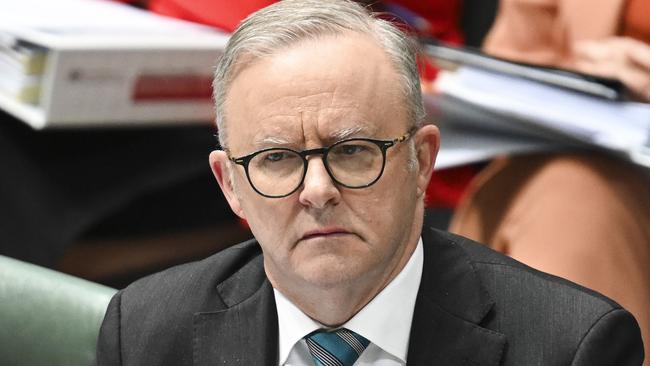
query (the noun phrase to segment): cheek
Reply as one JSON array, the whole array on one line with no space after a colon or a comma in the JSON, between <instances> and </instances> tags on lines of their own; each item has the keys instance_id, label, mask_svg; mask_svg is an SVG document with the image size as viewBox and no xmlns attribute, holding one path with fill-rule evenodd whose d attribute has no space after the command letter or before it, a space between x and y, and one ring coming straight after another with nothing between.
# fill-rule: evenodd
<instances>
[{"instance_id":1,"label":"cheek","mask_svg":"<svg viewBox=\"0 0 650 366\"><path fill-rule=\"evenodd\" d=\"M254 236L262 243L280 243L286 241L285 237L291 224L292 214L292 210L289 203L281 199L270 199L260 196L249 187L240 187L239 195L245 219L247 220Z\"/></svg>"},{"instance_id":2,"label":"cheek","mask_svg":"<svg viewBox=\"0 0 650 366\"><path fill-rule=\"evenodd\" d=\"M405 209L404 207L407 203L404 196L403 189L411 189L404 187L398 187L393 183L385 186L378 183L374 186L367 189L367 194L352 196L345 202L352 212L355 219L361 221L366 229L364 233L367 239L373 241L386 239L385 235L393 231L395 222L400 220L404 213Z\"/></svg>"},{"instance_id":3,"label":"cheek","mask_svg":"<svg viewBox=\"0 0 650 366\"><path fill-rule=\"evenodd\" d=\"M393 175L388 175L382 185L377 187L377 192L374 196L375 198L369 201L374 212L374 224L378 226L378 230L384 232L401 225L410 225L409 221L414 212L415 208L417 185L415 184L414 171L406 171L406 167L402 166L395 169L388 174L396 173Z\"/></svg>"}]
</instances>

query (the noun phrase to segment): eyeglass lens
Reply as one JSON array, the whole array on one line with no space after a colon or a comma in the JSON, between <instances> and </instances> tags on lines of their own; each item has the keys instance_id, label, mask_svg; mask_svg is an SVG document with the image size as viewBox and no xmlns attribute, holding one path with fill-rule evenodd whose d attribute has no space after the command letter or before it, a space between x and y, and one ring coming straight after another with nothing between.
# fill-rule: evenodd
<instances>
[{"instance_id":1,"label":"eyeglass lens","mask_svg":"<svg viewBox=\"0 0 650 366\"><path fill-rule=\"evenodd\" d=\"M363 140L347 140L333 145L325 155L325 163L335 181L345 186L352 188L364 187L376 180L382 172L384 161L384 156L381 148L374 143ZM286 149L272 149L259 153L251 159L248 165L248 172L251 183L260 193L270 196L282 196L291 193L301 184L305 173L305 166L303 158L296 152Z\"/></svg>"}]
</instances>

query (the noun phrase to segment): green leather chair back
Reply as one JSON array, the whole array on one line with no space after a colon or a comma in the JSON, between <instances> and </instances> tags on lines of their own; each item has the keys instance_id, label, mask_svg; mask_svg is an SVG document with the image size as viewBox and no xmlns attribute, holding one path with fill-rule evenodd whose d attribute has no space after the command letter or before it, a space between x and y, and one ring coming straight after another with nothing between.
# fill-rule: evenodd
<instances>
[{"instance_id":1,"label":"green leather chair back","mask_svg":"<svg viewBox=\"0 0 650 366\"><path fill-rule=\"evenodd\" d=\"M72 276L6 257L0 255L0 365L14 366L51 365L73 366L82 365L94 364L97 336L108 303L116 290Z\"/></svg>"}]
</instances>

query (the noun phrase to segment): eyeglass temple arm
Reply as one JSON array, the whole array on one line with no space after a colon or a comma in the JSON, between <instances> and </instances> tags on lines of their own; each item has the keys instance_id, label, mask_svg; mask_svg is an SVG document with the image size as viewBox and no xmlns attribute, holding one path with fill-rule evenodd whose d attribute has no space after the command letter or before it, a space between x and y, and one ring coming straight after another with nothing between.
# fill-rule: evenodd
<instances>
[{"instance_id":1,"label":"eyeglass temple arm","mask_svg":"<svg viewBox=\"0 0 650 366\"><path fill-rule=\"evenodd\" d=\"M417 128L416 126L415 126L408 130L405 134L392 140L393 143L398 143L403 142L407 140L411 137L412 137L415 132L416 132Z\"/></svg>"}]
</instances>

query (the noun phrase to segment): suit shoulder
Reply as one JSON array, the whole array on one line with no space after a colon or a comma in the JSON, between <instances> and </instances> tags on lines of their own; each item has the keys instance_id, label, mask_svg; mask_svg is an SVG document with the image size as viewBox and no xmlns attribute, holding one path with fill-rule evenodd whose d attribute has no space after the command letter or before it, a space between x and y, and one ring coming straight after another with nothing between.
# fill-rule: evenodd
<instances>
[{"instance_id":1,"label":"suit shoulder","mask_svg":"<svg viewBox=\"0 0 650 366\"><path fill-rule=\"evenodd\" d=\"M508 340L508 349L505 356L506 364L521 364L527 360L544 360L540 364L624 364L637 365L636 360L642 352L639 327L632 315L614 301L599 293L564 279L537 270L471 240L449 233L436 231L432 236L437 244L456 254L455 258L462 258L470 267L493 305L481 322L481 326L505 335ZM610 352L606 358L602 350L615 350L608 344L613 337L619 339L620 350ZM620 363L620 356L629 354L630 363ZM586 362L571 363L576 360L590 360ZM593 362L599 358L603 358L598 362Z\"/></svg>"},{"instance_id":2,"label":"suit shoulder","mask_svg":"<svg viewBox=\"0 0 650 366\"><path fill-rule=\"evenodd\" d=\"M167 360L176 360L178 364L191 364L193 331L193 320L196 313L218 311L227 307L221 296L224 292L220 285L236 282L241 290L247 293L252 293L259 288L264 279L261 250L255 241L249 241L227 249L200 261L176 266L138 280L117 293L109 306L108 313L114 315L110 320L105 319L100 338L104 342L115 334L120 334L121 353L124 363L128 364L130 360L149 360L145 362L136 361L140 364L169 364Z\"/></svg>"},{"instance_id":3,"label":"suit shoulder","mask_svg":"<svg viewBox=\"0 0 650 366\"><path fill-rule=\"evenodd\" d=\"M177 317L188 316L196 312L207 311L225 307L220 295L219 286L234 276L251 277L250 286L256 286L252 281L255 276L251 273L256 273L258 278L263 273L261 251L256 241L252 240L231 247L202 260L176 266L140 279L120 291L121 297L121 311L123 316L133 318L135 324L145 312L150 317ZM240 286L247 286L246 282L240 282Z\"/></svg>"},{"instance_id":4,"label":"suit shoulder","mask_svg":"<svg viewBox=\"0 0 650 366\"><path fill-rule=\"evenodd\" d=\"M122 291L125 296L145 296L149 297L159 292L165 292L178 291L185 292L186 290L195 291L200 287L215 285L224 281L261 257L261 251L255 240L250 240L224 250L198 261L178 265L142 278L134 282Z\"/></svg>"},{"instance_id":5,"label":"suit shoulder","mask_svg":"<svg viewBox=\"0 0 650 366\"><path fill-rule=\"evenodd\" d=\"M602 311L621 308L616 302L597 292L560 277L540 271L503 254L495 251L487 246L461 236L449 233L441 233L451 242L463 250L482 276L483 282L493 288L498 287L506 287L534 295L536 290L543 288L545 292L552 292L580 299L580 301L590 303L591 307L595 306Z\"/></svg>"}]
</instances>

